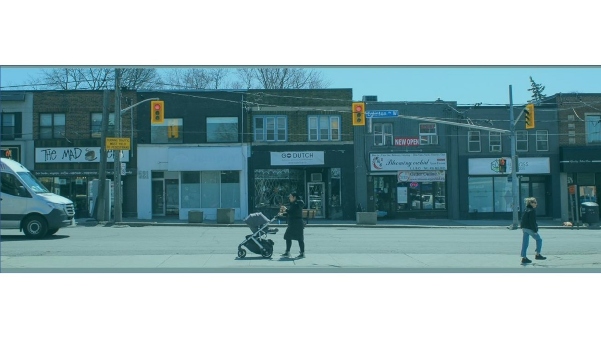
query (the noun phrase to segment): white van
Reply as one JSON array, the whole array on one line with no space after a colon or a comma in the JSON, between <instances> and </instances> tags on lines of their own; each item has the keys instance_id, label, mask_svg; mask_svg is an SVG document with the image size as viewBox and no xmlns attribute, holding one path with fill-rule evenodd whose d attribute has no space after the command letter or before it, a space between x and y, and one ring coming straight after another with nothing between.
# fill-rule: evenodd
<instances>
[{"instance_id":1,"label":"white van","mask_svg":"<svg viewBox=\"0 0 601 338\"><path fill-rule=\"evenodd\" d=\"M74 205L72 201L64 197L51 193L32 173L19 163L11 159L1 158L0 169L1 179L0 188L0 228L5 229L19 229L24 232L27 237L40 238L54 234L62 227L69 226L74 223Z\"/></svg>"}]
</instances>

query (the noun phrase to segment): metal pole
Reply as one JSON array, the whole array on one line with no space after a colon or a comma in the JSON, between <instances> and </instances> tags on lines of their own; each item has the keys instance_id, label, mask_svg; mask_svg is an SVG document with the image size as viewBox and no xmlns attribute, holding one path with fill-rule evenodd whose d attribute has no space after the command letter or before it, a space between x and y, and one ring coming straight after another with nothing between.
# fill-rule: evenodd
<instances>
[{"instance_id":1,"label":"metal pole","mask_svg":"<svg viewBox=\"0 0 601 338\"><path fill-rule=\"evenodd\" d=\"M113 150L114 160L114 218L115 222L122 222L121 190L121 150ZM116 67L115 72L115 126L117 137L121 138L121 114L120 81L120 69Z\"/></svg>"},{"instance_id":2,"label":"metal pole","mask_svg":"<svg viewBox=\"0 0 601 338\"><path fill-rule=\"evenodd\" d=\"M516 170L518 165L516 159L516 141L515 128L513 107L512 90L512 86L509 84L510 115L510 131L511 153L511 168L512 190L512 198L513 196L512 205L513 217L512 224L510 229L514 230L518 228L518 209L519 205L518 187L518 183Z\"/></svg>"}]
</instances>

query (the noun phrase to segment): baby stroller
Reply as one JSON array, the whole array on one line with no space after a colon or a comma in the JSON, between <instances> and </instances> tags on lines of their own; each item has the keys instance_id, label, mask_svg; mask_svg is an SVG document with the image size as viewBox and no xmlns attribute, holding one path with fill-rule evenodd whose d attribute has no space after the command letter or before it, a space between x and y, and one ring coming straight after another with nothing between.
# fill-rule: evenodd
<instances>
[{"instance_id":1,"label":"baby stroller","mask_svg":"<svg viewBox=\"0 0 601 338\"><path fill-rule=\"evenodd\" d=\"M246 255L246 250L241 247L244 246L254 253L259 254L266 258L270 258L273 253L273 247L274 243L271 239L267 239L267 234L273 234L277 233L279 229L275 228L269 228L270 223L277 219L277 214L273 219L269 219L260 212L249 214L244 220L254 234L247 235L245 240L238 245L238 257L243 259Z\"/></svg>"}]
</instances>

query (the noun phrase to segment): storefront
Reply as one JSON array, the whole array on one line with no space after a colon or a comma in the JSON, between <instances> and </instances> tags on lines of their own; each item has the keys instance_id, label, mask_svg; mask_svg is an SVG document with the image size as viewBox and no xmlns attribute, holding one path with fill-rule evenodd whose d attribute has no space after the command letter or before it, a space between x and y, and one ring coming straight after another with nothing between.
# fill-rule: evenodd
<instances>
[{"instance_id":1,"label":"storefront","mask_svg":"<svg viewBox=\"0 0 601 338\"><path fill-rule=\"evenodd\" d=\"M371 153L370 158L370 173L368 177L368 192L372 193L368 201L368 210L376 210L379 217L396 218L407 218L426 217L447 218L446 185L447 158L446 153Z\"/></svg>"},{"instance_id":2,"label":"storefront","mask_svg":"<svg viewBox=\"0 0 601 338\"><path fill-rule=\"evenodd\" d=\"M511 174L512 163L511 158L506 157L506 173L499 172L499 158L468 158L468 173L466 185L467 197L467 211L469 219L509 219L513 213L513 185ZM519 211L525 197L536 197L538 204L536 211L538 216L551 216L553 203L551 195L551 187L552 183L550 157L520 157L518 161L517 179Z\"/></svg>"},{"instance_id":3,"label":"storefront","mask_svg":"<svg viewBox=\"0 0 601 338\"><path fill-rule=\"evenodd\" d=\"M91 217L92 195L91 182L99 177L100 147L35 147L35 169L31 172L52 192L74 201L76 213L75 218L86 218ZM128 187L131 178L135 177L135 170L129 168L129 151L121 151L122 170L123 210L124 216L132 212L127 202L136 198ZM113 180L114 166L114 154L110 150L107 154L107 162L106 179ZM89 169L92 165L96 169Z\"/></svg>"},{"instance_id":4,"label":"storefront","mask_svg":"<svg viewBox=\"0 0 601 338\"><path fill-rule=\"evenodd\" d=\"M562 174L567 175L567 187L562 188L562 194L568 194L569 207L568 210L570 220L575 220L575 211L581 212L579 205L584 202L594 202L599 204L599 193L601 189L601 146L565 146L561 148L561 157L560 162ZM578 220L582 216L578 213Z\"/></svg>"},{"instance_id":5,"label":"storefront","mask_svg":"<svg viewBox=\"0 0 601 338\"><path fill-rule=\"evenodd\" d=\"M353 153L352 146L321 146L318 151L315 147L306 146L288 147L291 151L272 151L266 146L255 146L253 150L250 175L251 187L250 203L255 211L263 212L267 217L272 217L278 212L280 205L285 205L289 203L288 196L293 190L301 195L306 205L305 209L312 209L315 213L315 218L340 219L354 219L355 206L353 177Z\"/></svg>"},{"instance_id":6,"label":"storefront","mask_svg":"<svg viewBox=\"0 0 601 338\"><path fill-rule=\"evenodd\" d=\"M138 145L138 176L137 180L138 208L138 218L147 219L171 215L181 220L187 220L189 211L195 210L202 211L204 219L211 220L216 220L218 208L229 208L234 209L236 219L242 219L249 213L246 202L248 194L247 187L247 157L248 151L246 146L199 146L195 144L177 146L161 145Z\"/></svg>"}]
</instances>

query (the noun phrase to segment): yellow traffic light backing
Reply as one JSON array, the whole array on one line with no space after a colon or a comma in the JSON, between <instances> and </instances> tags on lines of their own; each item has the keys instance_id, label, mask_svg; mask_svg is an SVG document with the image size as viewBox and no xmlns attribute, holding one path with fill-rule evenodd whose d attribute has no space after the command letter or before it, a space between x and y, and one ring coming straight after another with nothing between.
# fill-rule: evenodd
<instances>
[{"instance_id":1,"label":"yellow traffic light backing","mask_svg":"<svg viewBox=\"0 0 601 338\"><path fill-rule=\"evenodd\" d=\"M151 113L150 115L152 124L160 124L164 123L164 101L151 101L150 103L151 109Z\"/></svg>"},{"instance_id":2,"label":"yellow traffic light backing","mask_svg":"<svg viewBox=\"0 0 601 338\"><path fill-rule=\"evenodd\" d=\"M531 129L535 128L535 121L534 108L534 104L527 104L525 110L525 128L527 129Z\"/></svg>"},{"instance_id":3,"label":"yellow traffic light backing","mask_svg":"<svg viewBox=\"0 0 601 338\"><path fill-rule=\"evenodd\" d=\"M352 105L352 112L353 126L364 126L365 124L365 103L363 102L353 102Z\"/></svg>"}]
</instances>

